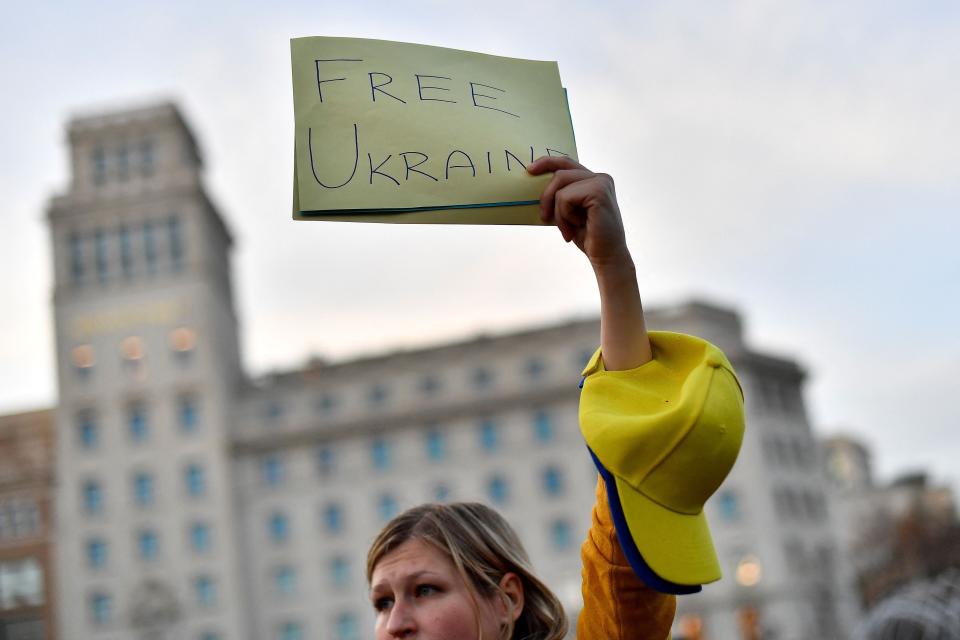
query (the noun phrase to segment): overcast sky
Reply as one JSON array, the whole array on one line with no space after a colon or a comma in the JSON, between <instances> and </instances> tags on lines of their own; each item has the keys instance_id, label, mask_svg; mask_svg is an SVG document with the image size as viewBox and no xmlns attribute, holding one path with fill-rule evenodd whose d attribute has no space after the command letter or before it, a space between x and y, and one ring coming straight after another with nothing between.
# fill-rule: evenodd
<instances>
[{"instance_id":1,"label":"overcast sky","mask_svg":"<svg viewBox=\"0 0 960 640\"><path fill-rule=\"evenodd\" d=\"M43 214L45 201L68 184L64 123L73 114L173 98L183 109L204 148L208 186L237 238L234 264L245 359L251 373L299 365L311 353L336 358L596 313L597 301L590 268L554 229L391 226L291 222L292 123L289 37L331 35L402 40L525 58L557 60L568 94L582 163L614 175L647 306L702 297L740 310L755 348L797 358L810 373L806 396L818 431L847 431L869 440L882 475L923 467L958 485L960 361L960 88L960 4L953 2L488 2L478 5L449 2L332 3L234 2L21 3L0 21L0 75L3 79L0 189L4 230L0 327L0 414L56 403L50 309L50 249Z\"/></svg>"}]
</instances>

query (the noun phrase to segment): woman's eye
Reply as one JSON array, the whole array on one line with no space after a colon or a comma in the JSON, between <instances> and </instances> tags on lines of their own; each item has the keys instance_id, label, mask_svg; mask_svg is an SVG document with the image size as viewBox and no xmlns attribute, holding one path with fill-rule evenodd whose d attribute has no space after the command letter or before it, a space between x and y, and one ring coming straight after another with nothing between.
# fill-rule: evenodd
<instances>
[{"instance_id":1,"label":"woman's eye","mask_svg":"<svg viewBox=\"0 0 960 640\"><path fill-rule=\"evenodd\" d=\"M375 611L380 612L384 611L390 608L393 602L392 598L387 598L385 597L374 600L373 604Z\"/></svg>"},{"instance_id":2,"label":"woman's eye","mask_svg":"<svg viewBox=\"0 0 960 640\"><path fill-rule=\"evenodd\" d=\"M425 584L423 585L418 585L416 589L416 596L429 596L434 594L438 592L438 589L432 585Z\"/></svg>"}]
</instances>

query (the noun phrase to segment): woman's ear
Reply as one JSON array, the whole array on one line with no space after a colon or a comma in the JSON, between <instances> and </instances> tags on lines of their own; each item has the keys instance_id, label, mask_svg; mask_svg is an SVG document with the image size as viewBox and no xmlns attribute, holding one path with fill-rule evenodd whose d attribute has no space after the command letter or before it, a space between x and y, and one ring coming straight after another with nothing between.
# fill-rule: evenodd
<instances>
[{"instance_id":1,"label":"woman's ear","mask_svg":"<svg viewBox=\"0 0 960 640\"><path fill-rule=\"evenodd\" d=\"M518 619L523 610L524 604L524 592L522 580L517 574L508 571L501 579L499 585L501 592L504 596L502 605L505 609L501 612L505 619L514 622Z\"/></svg>"}]
</instances>

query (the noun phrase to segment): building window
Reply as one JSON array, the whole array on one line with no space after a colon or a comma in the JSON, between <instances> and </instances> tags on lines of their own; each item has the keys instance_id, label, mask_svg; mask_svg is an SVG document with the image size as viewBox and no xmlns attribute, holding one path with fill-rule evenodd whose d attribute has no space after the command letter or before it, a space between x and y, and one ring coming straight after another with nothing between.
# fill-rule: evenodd
<instances>
[{"instance_id":1,"label":"building window","mask_svg":"<svg viewBox=\"0 0 960 640\"><path fill-rule=\"evenodd\" d=\"M348 586L351 582L350 564L347 558L343 556L334 556L330 562L330 575L332 587L344 587Z\"/></svg>"},{"instance_id":2,"label":"building window","mask_svg":"<svg viewBox=\"0 0 960 640\"><path fill-rule=\"evenodd\" d=\"M732 490L725 490L718 495L718 506L721 519L728 522L734 522L739 521L741 517L739 501L737 494Z\"/></svg>"},{"instance_id":3,"label":"building window","mask_svg":"<svg viewBox=\"0 0 960 640\"><path fill-rule=\"evenodd\" d=\"M76 372L81 379L87 379L93 370L96 360L94 348L88 344L75 346L71 351L71 361Z\"/></svg>"},{"instance_id":4,"label":"building window","mask_svg":"<svg viewBox=\"0 0 960 640\"><path fill-rule=\"evenodd\" d=\"M93 185L100 186L106 182L106 155L103 148L98 146L93 149L91 156L93 172L92 170Z\"/></svg>"},{"instance_id":5,"label":"building window","mask_svg":"<svg viewBox=\"0 0 960 640\"><path fill-rule=\"evenodd\" d=\"M174 269L178 270L183 267L184 249L182 231L180 220L176 216L172 216L167 220L168 240L168 245L171 261Z\"/></svg>"},{"instance_id":6,"label":"building window","mask_svg":"<svg viewBox=\"0 0 960 640\"><path fill-rule=\"evenodd\" d=\"M450 490L447 484L439 483L434 488L433 497L434 501L439 502L443 502L449 499L450 495Z\"/></svg>"},{"instance_id":7,"label":"building window","mask_svg":"<svg viewBox=\"0 0 960 640\"><path fill-rule=\"evenodd\" d=\"M158 257L155 233L153 223L148 221L143 224L142 228L144 244L144 255L147 267L148 273L155 273L157 266L157 257Z\"/></svg>"},{"instance_id":8,"label":"building window","mask_svg":"<svg viewBox=\"0 0 960 640\"><path fill-rule=\"evenodd\" d=\"M277 487L283 483L285 472L283 460L279 454L271 454L264 457L261 461L261 480L263 485L270 487Z\"/></svg>"},{"instance_id":9,"label":"building window","mask_svg":"<svg viewBox=\"0 0 960 640\"><path fill-rule=\"evenodd\" d=\"M96 515L102 513L103 507L103 498L102 489L99 483L95 481L87 481L83 487L83 503L85 512L89 515Z\"/></svg>"},{"instance_id":10,"label":"building window","mask_svg":"<svg viewBox=\"0 0 960 640\"><path fill-rule=\"evenodd\" d=\"M222 640L220 634L213 632L205 632L200 636L200 640Z\"/></svg>"},{"instance_id":11,"label":"building window","mask_svg":"<svg viewBox=\"0 0 960 640\"><path fill-rule=\"evenodd\" d=\"M106 233L101 229L96 229L94 233L95 264L98 282L102 284L106 283L108 279L108 249Z\"/></svg>"},{"instance_id":12,"label":"building window","mask_svg":"<svg viewBox=\"0 0 960 640\"><path fill-rule=\"evenodd\" d=\"M396 499L392 494L384 493L380 495L378 502L378 511L381 520L385 522L393 518L398 512L398 504Z\"/></svg>"},{"instance_id":13,"label":"building window","mask_svg":"<svg viewBox=\"0 0 960 640\"><path fill-rule=\"evenodd\" d=\"M492 476L488 481L487 486L487 492L489 497L492 502L498 505L503 505L509 500L509 491L507 482L500 474Z\"/></svg>"},{"instance_id":14,"label":"building window","mask_svg":"<svg viewBox=\"0 0 960 640\"><path fill-rule=\"evenodd\" d=\"M324 478L332 476L335 470L336 463L334 449L330 446L325 445L317 448L316 453L316 462L317 472L319 476Z\"/></svg>"},{"instance_id":15,"label":"building window","mask_svg":"<svg viewBox=\"0 0 960 640\"><path fill-rule=\"evenodd\" d=\"M431 460L438 461L445 459L446 450L444 434L438 426L432 426L427 430L425 439L427 457Z\"/></svg>"},{"instance_id":16,"label":"building window","mask_svg":"<svg viewBox=\"0 0 960 640\"><path fill-rule=\"evenodd\" d=\"M155 165L154 146L152 140L142 140L139 146L140 164L140 172L143 177L148 177L152 175L154 171Z\"/></svg>"},{"instance_id":17,"label":"building window","mask_svg":"<svg viewBox=\"0 0 960 640\"><path fill-rule=\"evenodd\" d=\"M499 446L499 435L497 426L493 419L488 418L481 421L479 428L479 436L481 448L488 452L493 452L498 450Z\"/></svg>"},{"instance_id":18,"label":"building window","mask_svg":"<svg viewBox=\"0 0 960 640\"><path fill-rule=\"evenodd\" d=\"M137 542L138 553L141 560L146 561L155 561L159 555L159 542L158 535L153 530L143 530L138 533Z\"/></svg>"},{"instance_id":19,"label":"building window","mask_svg":"<svg viewBox=\"0 0 960 640\"><path fill-rule=\"evenodd\" d=\"M384 384L375 384L368 390L368 400L371 406L376 407L382 406L386 401L389 395L389 390Z\"/></svg>"},{"instance_id":20,"label":"building window","mask_svg":"<svg viewBox=\"0 0 960 640\"><path fill-rule=\"evenodd\" d=\"M389 469L391 465L391 453L389 443L384 437L377 437L372 441L370 449L372 465L376 470L381 471Z\"/></svg>"},{"instance_id":21,"label":"building window","mask_svg":"<svg viewBox=\"0 0 960 640\"><path fill-rule=\"evenodd\" d=\"M196 522L191 524L189 531L189 540L192 551L199 554L208 553L211 547L211 538L209 525L201 522Z\"/></svg>"},{"instance_id":22,"label":"building window","mask_svg":"<svg viewBox=\"0 0 960 640\"><path fill-rule=\"evenodd\" d=\"M422 394L429 397L436 395L440 390L442 385L440 380L436 375L429 374L422 377L419 382L419 388Z\"/></svg>"},{"instance_id":23,"label":"building window","mask_svg":"<svg viewBox=\"0 0 960 640\"><path fill-rule=\"evenodd\" d=\"M99 444L99 434L93 411L85 410L77 413L77 427L78 439L81 447L85 449L91 449L96 448Z\"/></svg>"},{"instance_id":24,"label":"building window","mask_svg":"<svg viewBox=\"0 0 960 640\"><path fill-rule=\"evenodd\" d=\"M154 501L154 485L152 475L145 472L139 472L134 477L134 498L135 502L138 507L148 507L153 505Z\"/></svg>"},{"instance_id":25,"label":"building window","mask_svg":"<svg viewBox=\"0 0 960 640\"><path fill-rule=\"evenodd\" d=\"M88 567L91 569L101 569L105 567L107 562L107 545L105 541L99 538L93 538L87 542L87 553Z\"/></svg>"},{"instance_id":26,"label":"building window","mask_svg":"<svg viewBox=\"0 0 960 640\"><path fill-rule=\"evenodd\" d=\"M197 605L202 608L208 608L213 607L216 603L216 592L215 583L211 577L204 575L194 579L194 586L195 596Z\"/></svg>"},{"instance_id":27,"label":"building window","mask_svg":"<svg viewBox=\"0 0 960 640\"><path fill-rule=\"evenodd\" d=\"M296 574L294 569L290 566L285 565L275 569L273 578L276 594L287 596L294 594L296 590Z\"/></svg>"},{"instance_id":28,"label":"building window","mask_svg":"<svg viewBox=\"0 0 960 640\"><path fill-rule=\"evenodd\" d=\"M560 551L569 549L572 543L572 535L570 523L565 519L560 518L553 521L550 526L550 530L551 544L555 550Z\"/></svg>"},{"instance_id":29,"label":"building window","mask_svg":"<svg viewBox=\"0 0 960 640\"><path fill-rule=\"evenodd\" d=\"M275 512L270 517L268 521L268 530L271 541L277 544L285 543L289 539L290 533L290 526L288 517L284 514L280 512Z\"/></svg>"},{"instance_id":30,"label":"building window","mask_svg":"<svg viewBox=\"0 0 960 640\"><path fill-rule=\"evenodd\" d=\"M146 407L143 403L138 402L130 405L127 409L127 418L129 431L131 440L136 443L140 443L146 441L149 437L149 425Z\"/></svg>"},{"instance_id":31,"label":"building window","mask_svg":"<svg viewBox=\"0 0 960 640\"><path fill-rule=\"evenodd\" d=\"M343 528L343 515L342 508L339 504L331 503L326 506L323 511L323 520L325 528L328 533L335 534L340 533Z\"/></svg>"},{"instance_id":32,"label":"building window","mask_svg":"<svg viewBox=\"0 0 960 640\"><path fill-rule=\"evenodd\" d=\"M350 613L342 613L338 615L336 623L336 640L359 640L359 633L358 624L355 616Z\"/></svg>"},{"instance_id":33,"label":"building window","mask_svg":"<svg viewBox=\"0 0 960 640\"><path fill-rule=\"evenodd\" d=\"M586 367L596 350L591 347L584 347L575 353L573 360L577 372L582 372Z\"/></svg>"},{"instance_id":34,"label":"building window","mask_svg":"<svg viewBox=\"0 0 960 640\"><path fill-rule=\"evenodd\" d=\"M271 400L265 403L263 410L264 418L269 423L276 423L283 417L284 411L283 405L278 400Z\"/></svg>"},{"instance_id":35,"label":"building window","mask_svg":"<svg viewBox=\"0 0 960 640\"><path fill-rule=\"evenodd\" d=\"M129 150L126 144L121 144L116 151L116 162L117 176L119 180L124 181L128 180L129 176Z\"/></svg>"},{"instance_id":36,"label":"building window","mask_svg":"<svg viewBox=\"0 0 960 640\"><path fill-rule=\"evenodd\" d=\"M79 233L74 232L70 234L68 242L69 248L71 276L71 280L74 285L81 285L85 274L83 255L83 240Z\"/></svg>"},{"instance_id":37,"label":"building window","mask_svg":"<svg viewBox=\"0 0 960 640\"><path fill-rule=\"evenodd\" d=\"M322 393L316 400L314 405L316 413L327 414L331 413L336 409L338 402L336 396L331 393Z\"/></svg>"},{"instance_id":38,"label":"building window","mask_svg":"<svg viewBox=\"0 0 960 640\"><path fill-rule=\"evenodd\" d=\"M199 424L199 416L196 398L192 395L186 394L178 397L178 419L181 430L190 433L197 431Z\"/></svg>"},{"instance_id":39,"label":"building window","mask_svg":"<svg viewBox=\"0 0 960 640\"><path fill-rule=\"evenodd\" d=\"M493 380L493 373L488 369L484 367L478 367L472 370L470 377L473 388L480 390L488 389L491 385Z\"/></svg>"},{"instance_id":40,"label":"building window","mask_svg":"<svg viewBox=\"0 0 960 640\"><path fill-rule=\"evenodd\" d=\"M565 489L563 475L561 470L555 466L552 465L545 468L542 475L543 486L545 493L549 496L554 497L563 495Z\"/></svg>"},{"instance_id":41,"label":"building window","mask_svg":"<svg viewBox=\"0 0 960 640\"><path fill-rule=\"evenodd\" d=\"M118 237L120 264L122 273L125 278L131 277L133 272L133 258L130 233L129 228L125 226L120 226L118 230Z\"/></svg>"},{"instance_id":42,"label":"building window","mask_svg":"<svg viewBox=\"0 0 960 640\"><path fill-rule=\"evenodd\" d=\"M541 409L536 411L533 418L533 427L536 440L541 443L547 443L553 441L554 431L550 414L546 411Z\"/></svg>"},{"instance_id":43,"label":"building window","mask_svg":"<svg viewBox=\"0 0 960 640\"><path fill-rule=\"evenodd\" d=\"M190 464L185 469L185 482L188 495L192 497L198 497L203 496L206 490L205 476L203 468L197 464Z\"/></svg>"},{"instance_id":44,"label":"building window","mask_svg":"<svg viewBox=\"0 0 960 640\"><path fill-rule=\"evenodd\" d=\"M546 369L546 365L542 359L538 357L533 357L528 359L524 366L524 370L526 375L530 380L535 381L541 380Z\"/></svg>"},{"instance_id":45,"label":"building window","mask_svg":"<svg viewBox=\"0 0 960 640\"><path fill-rule=\"evenodd\" d=\"M302 627L300 623L294 622L286 622L281 625L279 633L278 640L303 640Z\"/></svg>"},{"instance_id":46,"label":"building window","mask_svg":"<svg viewBox=\"0 0 960 640\"><path fill-rule=\"evenodd\" d=\"M110 595L102 593L94 593L90 599L90 606L92 622L96 625L105 625L110 623L112 612L112 604Z\"/></svg>"}]
</instances>

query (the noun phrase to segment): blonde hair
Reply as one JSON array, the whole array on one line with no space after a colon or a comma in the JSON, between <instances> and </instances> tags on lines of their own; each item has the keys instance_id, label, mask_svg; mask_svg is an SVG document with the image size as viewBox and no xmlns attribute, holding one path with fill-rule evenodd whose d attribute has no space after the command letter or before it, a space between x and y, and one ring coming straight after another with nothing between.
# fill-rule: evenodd
<instances>
[{"instance_id":1,"label":"blonde hair","mask_svg":"<svg viewBox=\"0 0 960 640\"><path fill-rule=\"evenodd\" d=\"M403 512L388 523L373 542L367 556L367 579L369 584L376 566L382 558L407 541L418 540L431 545L449 557L464 581L475 592L486 597L498 597L510 604L509 599L500 587L500 580L507 573L515 573L522 581L524 597L523 608L515 623L507 627L499 640L562 640L566 635L568 627L567 617L559 600L533 572L529 558L514 530L498 512L480 503L433 503L418 506Z\"/></svg>"}]
</instances>

